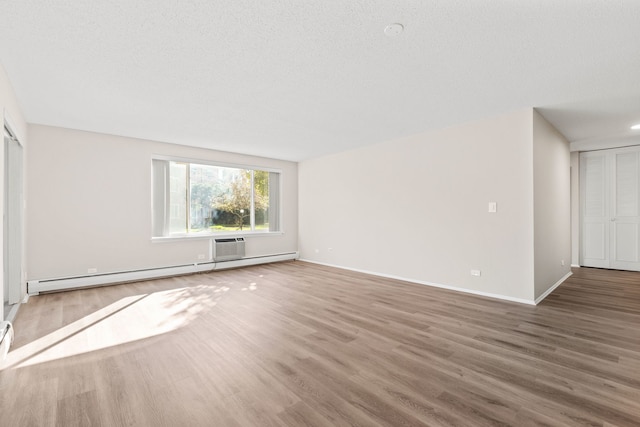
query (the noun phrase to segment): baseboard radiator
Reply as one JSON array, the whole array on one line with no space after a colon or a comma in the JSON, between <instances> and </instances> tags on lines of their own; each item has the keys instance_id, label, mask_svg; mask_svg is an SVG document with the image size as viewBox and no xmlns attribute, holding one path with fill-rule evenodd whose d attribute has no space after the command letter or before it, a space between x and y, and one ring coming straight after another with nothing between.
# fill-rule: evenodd
<instances>
[{"instance_id":1,"label":"baseboard radiator","mask_svg":"<svg viewBox=\"0 0 640 427\"><path fill-rule=\"evenodd\" d=\"M146 280L157 278L191 274L261 264L298 259L298 252L287 253L255 257L241 257L237 255L241 250L244 254L244 240L241 249L236 248L233 254L225 252L232 252L232 248L224 244L223 250L226 255L220 254L219 258L214 257L214 262L206 262L158 268L90 275L84 276L61 278L27 281L28 295L37 295L41 293L62 291L92 287Z\"/></svg>"}]
</instances>

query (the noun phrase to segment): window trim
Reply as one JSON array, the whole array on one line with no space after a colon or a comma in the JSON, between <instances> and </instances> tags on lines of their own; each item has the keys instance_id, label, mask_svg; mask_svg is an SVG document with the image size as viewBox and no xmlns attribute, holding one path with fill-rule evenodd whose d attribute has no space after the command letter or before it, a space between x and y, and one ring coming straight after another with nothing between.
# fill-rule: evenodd
<instances>
[{"instance_id":1,"label":"window trim","mask_svg":"<svg viewBox=\"0 0 640 427\"><path fill-rule=\"evenodd\" d=\"M199 164L217 167L221 167L243 169L250 169L283 174L282 170L278 168L263 167L263 166L235 163L220 162L211 160L203 159L185 158L187 157L159 155L153 154L150 160L157 160Z\"/></svg>"},{"instance_id":2,"label":"window trim","mask_svg":"<svg viewBox=\"0 0 640 427\"><path fill-rule=\"evenodd\" d=\"M151 189L150 193L151 199L151 218L153 223L154 213L154 201L153 176L154 172L153 163L154 160L204 165L218 167L242 169L256 171L256 170L279 174L278 185L278 203L277 201L279 229L276 231L232 231L214 232L186 233L176 233L165 236L154 236L151 228L151 242L155 243L162 242L209 239L217 237L253 237L280 236L285 234L284 227L283 200L283 189L284 173L282 169L277 168L235 163L215 161L206 159L199 159L177 156L171 156L156 154L151 154L150 165ZM253 227L254 218L251 218ZM254 197L253 192L251 197Z\"/></svg>"}]
</instances>

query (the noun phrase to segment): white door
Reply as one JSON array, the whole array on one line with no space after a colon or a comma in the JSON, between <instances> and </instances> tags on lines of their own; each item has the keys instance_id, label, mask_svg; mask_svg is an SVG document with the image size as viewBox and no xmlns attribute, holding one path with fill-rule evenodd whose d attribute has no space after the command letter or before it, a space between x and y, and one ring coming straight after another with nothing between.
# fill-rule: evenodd
<instances>
[{"instance_id":1,"label":"white door","mask_svg":"<svg viewBox=\"0 0 640 427\"><path fill-rule=\"evenodd\" d=\"M590 267L609 268L640 271L640 147L581 153L580 165L581 213L582 222L581 227L581 265Z\"/></svg>"},{"instance_id":2,"label":"white door","mask_svg":"<svg viewBox=\"0 0 640 427\"><path fill-rule=\"evenodd\" d=\"M607 156L605 152L595 152L581 153L580 164L580 196L582 217L581 234L582 243L580 264L584 266L609 268L609 218L607 198L608 178Z\"/></svg>"},{"instance_id":3,"label":"white door","mask_svg":"<svg viewBox=\"0 0 640 427\"><path fill-rule=\"evenodd\" d=\"M634 270L640 270L639 244L640 240L640 232L639 191L640 187L639 172L640 161L639 163L640 149L631 151L623 151L612 153L612 173L614 181L611 187L612 193L611 216L611 253L610 266L615 269Z\"/></svg>"}]
</instances>

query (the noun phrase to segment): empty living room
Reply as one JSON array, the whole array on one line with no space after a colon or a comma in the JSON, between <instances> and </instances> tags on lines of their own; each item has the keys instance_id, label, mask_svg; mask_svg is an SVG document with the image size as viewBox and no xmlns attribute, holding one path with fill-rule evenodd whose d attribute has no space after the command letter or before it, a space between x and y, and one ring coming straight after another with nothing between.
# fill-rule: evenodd
<instances>
[{"instance_id":1,"label":"empty living room","mask_svg":"<svg viewBox=\"0 0 640 427\"><path fill-rule=\"evenodd\" d=\"M2 304L0 308L0 426L602 426L640 426L640 24L640 1L359 0L259 1L113 0L108 2L0 0L0 105L4 147L0 152Z\"/></svg>"}]
</instances>

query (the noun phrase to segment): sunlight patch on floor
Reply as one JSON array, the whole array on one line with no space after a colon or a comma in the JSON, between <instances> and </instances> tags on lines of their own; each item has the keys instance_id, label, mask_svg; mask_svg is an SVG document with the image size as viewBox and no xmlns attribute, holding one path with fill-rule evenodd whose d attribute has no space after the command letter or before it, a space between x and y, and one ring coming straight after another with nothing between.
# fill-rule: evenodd
<instances>
[{"instance_id":1,"label":"sunlight patch on floor","mask_svg":"<svg viewBox=\"0 0 640 427\"><path fill-rule=\"evenodd\" d=\"M253 291L257 290L257 284L255 282L251 282L248 287L245 287L241 289L241 291L245 291L250 290L248 291Z\"/></svg>"},{"instance_id":2,"label":"sunlight patch on floor","mask_svg":"<svg viewBox=\"0 0 640 427\"><path fill-rule=\"evenodd\" d=\"M187 325L199 316L203 311L214 307L223 296L231 289L226 286L199 285L189 287L127 297L96 311L49 334L10 352L3 366L15 369L103 349L167 333Z\"/></svg>"}]
</instances>

